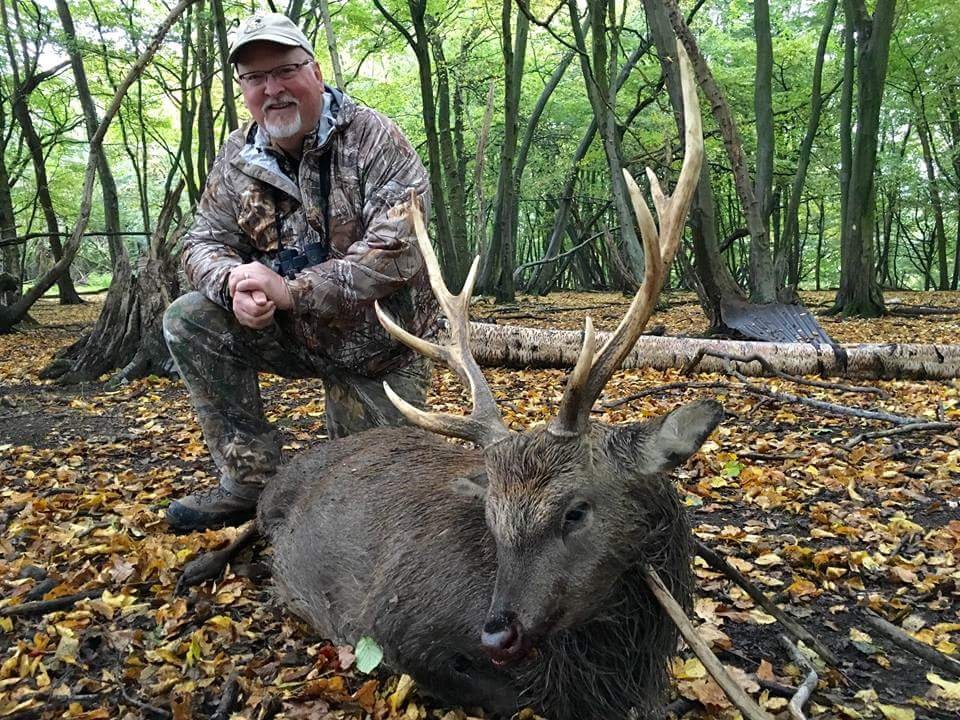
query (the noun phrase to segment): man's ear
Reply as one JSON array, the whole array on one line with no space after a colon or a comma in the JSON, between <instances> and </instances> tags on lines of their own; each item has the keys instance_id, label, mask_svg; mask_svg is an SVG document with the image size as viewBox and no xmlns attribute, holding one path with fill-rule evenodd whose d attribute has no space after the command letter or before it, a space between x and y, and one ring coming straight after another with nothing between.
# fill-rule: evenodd
<instances>
[{"instance_id":1,"label":"man's ear","mask_svg":"<svg viewBox=\"0 0 960 720\"><path fill-rule=\"evenodd\" d=\"M681 464L697 451L723 417L724 413L722 406L714 400L701 400L680 407L663 416L644 422L620 427L615 430L615 442L621 452L633 457L639 470L646 475L667 471Z\"/></svg>"}]
</instances>

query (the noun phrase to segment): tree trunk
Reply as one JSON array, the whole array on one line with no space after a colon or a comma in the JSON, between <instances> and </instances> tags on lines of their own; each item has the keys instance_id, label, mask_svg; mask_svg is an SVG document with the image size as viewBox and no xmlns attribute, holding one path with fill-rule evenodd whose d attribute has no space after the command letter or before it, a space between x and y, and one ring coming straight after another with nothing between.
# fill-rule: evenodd
<instances>
[{"instance_id":1,"label":"tree trunk","mask_svg":"<svg viewBox=\"0 0 960 720\"><path fill-rule=\"evenodd\" d=\"M455 145L451 123L451 103L449 85L449 69L443 50L443 39L431 28L430 41L432 46L436 69L437 87L437 126L441 160L448 203L451 239L461 259L465 259L468 245L467 236L465 188L460 179L459 168L456 157Z\"/></svg>"},{"instance_id":2,"label":"tree trunk","mask_svg":"<svg viewBox=\"0 0 960 720\"><path fill-rule=\"evenodd\" d=\"M932 208L934 212L934 237L937 265L937 290L950 290L947 260L947 244L942 201L936 176L934 160L931 148L930 128L927 122L924 98L922 89L918 85L919 105L916 110L917 114L917 129L921 144L928 184L928 190Z\"/></svg>"},{"instance_id":3,"label":"tree trunk","mask_svg":"<svg viewBox=\"0 0 960 720\"><path fill-rule=\"evenodd\" d=\"M837 0L828 0L824 21L819 39L813 72L810 109L806 131L799 150L796 169L792 182L784 222L783 246L790 247L796 243L799 232L799 206L812 153L813 144L817 134L825 98L822 93L822 73L827 45L834 23Z\"/></svg>"},{"instance_id":4,"label":"tree trunk","mask_svg":"<svg viewBox=\"0 0 960 720\"><path fill-rule=\"evenodd\" d=\"M386 20L406 39L416 58L428 157L428 168L433 198L432 210L436 229L435 236L445 281L449 287L461 287L465 278L466 270L461 255L465 253L465 248L459 248L453 241L443 178L441 154L437 125L430 51L429 35L426 26L426 0L407 0L414 32L410 33L383 5L379 0L374 0L374 4Z\"/></svg>"},{"instance_id":5,"label":"tree trunk","mask_svg":"<svg viewBox=\"0 0 960 720\"><path fill-rule=\"evenodd\" d=\"M226 119L227 131L233 131L239 127L239 121L235 99L235 93L233 85L233 69L228 60L228 36L222 0L211 0L211 6L216 37L216 44L223 88L223 100ZM322 5L325 9L326 1L322 0Z\"/></svg>"},{"instance_id":6,"label":"tree trunk","mask_svg":"<svg viewBox=\"0 0 960 720\"><path fill-rule=\"evenodd\" d=\"M514 170L514 183L517 188L521 187L522 178L527 162L529 150L532 146L537 126L549 100L572 61L574 54L571 50L564 55L559 64L551 75L540 94L527 122L526 128L518 152ZM512 226L515 233L517 228L519 203L514 203ZM527 285L529 289L535 282L535 278L539 273L542 267L538 265L536 271Z\"/></svg>"},{"instance_id":7,"label":"tree trunk","mask_svg":"<svg viewBox=\"0 0 960 720\"><path fill-rule=\"evenodd\" d=\"M568 0L568 8L587 93L596 120L605 155L610 192L619 223L620 252L625 259L634 278L642 278L644 265L642 248L636 232L635 220L622 172L624 167L622 158L621 139L616 113L617 85L611 79L615 71L616 53L619 48L619 31L614 0L587 0L590 23L591 44L588 52L584 32L579 20L579 9L575 0Z\"/></svg>"},{"instance_id":8,"label":"tree trunk","mask_svg":"<svg viewBox=\"0 0 960 720\"><path fill-rule=\"evenodd\" d=\"M98 176L100 183L104 213L104 227L107 234L114 274L118 273L118 265L128 265L128 258L122 241L118 194L115 180L105 152L100 148L96 155ZM70 10L65 0L56 0L56 8L61 21L64 33L69 40L67 47L75 80L77 94L84 116L88 140L95 134L99 123L96 106L91 93Z\"/></svg>"},{"instance_id":9,"label":"tree trunk","mask_svg":"<svg viewBox=\"0 0 960 720\"><path fill-rule=\"evenodd\" d=\"M698 298L712 329L718 332L728 332L722 318L722 307L725 301L736 300L745 300L745 295L723 261L716 232L715 203L710 181L710 166L704 156L697 188L689 215L689 223L691 228L695 271L697 275ZM661 0L643 0L647 24L658 52L678 130L678 137L683 138L685 133L679 67L676 55L676 36Z\"/></svg>"},{"instance_id":10,"label":"tree trunk","mask_svg":"<svg viewBox=\"0 0 960 720\"><path fill-rule=\"evenodd\" d=\"M683 368L701 349L739 356L760 354L779 371L794 375L821 375L868 379L946 379L960 377L960 345L889 344L836 346L795 343L767 343L650 336L641 337L621 367L663 370ZM471 322L471 351L481 365L518 368L541 367L573 368L584 338L581 331L544 329ZM697 366L699 372L723 372L723 360L705 356ZM746 375L763 374L758 363L737 367ZM599 348L606 341L609 333L597 331L595 340Z\"/></svg>"},{"instance_id":11,"label":"tree trunk","mask_svg":"<svg viewBox=\"0 0 960 720\"><path fill-rule=\"evenodd\" d=\"M514 167L519 136L519 105L523 72L525 61L529 21L524 13L517 12L515 32L511 31L512 0L503 0L501 18L502 52L504 64L504 136L500 151L500 161L497 190L494 206L494 223L490 251L491 257L486 265L487 275L481 278L480 286L486 292L493 291L498 302L513 302L515 293L514 274L516 247L515 209L518 199L518 189L514 172Z\"/></svg>"},{"instance_id":12,"label":"tree trunk","mask_svg":"<svg viewBox=\"0 0 960 720\"><path fill-rule=\"evenodd\" d=\"M45 155L41 140L35 128L32 115L28 105L29 96L40 80L35 76L21 78L18 57L13 45L14 33L21 34L16 3L13 7L16 28L9 21L6 3L0 0L0 11L7 48L13 83L12 94L12 112L21 129L21 134L28 148L35 174L38 203L45 218L51 251L55 261L59 262L63 256L63 248L60 238L59 224L49 189ZM67 270L57 280L60 304L78 304L82 303L70 276L68 263ZM28 57L23 59L32 66Z\"/></svg>"},{"instance_id":13,"label":"tree trunk","mask_svg":"<svg viewBox=\"0 0 960 720\"><path fill-rule=\"evenodd\" d=\"M750 178L739 132L728 105L679 9L675 0L662 0L667 10L669 19L677 35L683 43L691 60L698 82L709 100L714 117L718 124L733 171L735 187L745 215L751 238L750 266L751 298L754 302L763 303L776 301L775 292L773 266L767 229L763 221L763 213Z\"/></svg>"},{"instance_id":14,"label":"tree trunk","mask_svg":"<svg viewBox=\"0 0 960 720\"><path fill-rule=\"evenodd\" d=\"M874 263L875 164L879 132L879 119L895 12L896 0L878 0L874 14L870 16L862 0L844 0L848 31L847 42L857 42L857 119L850 166L850 176L841 231L841 273L840 286L833 309L847 316L875 317L885 313L882 292L877 281Z\"/></svg>"},{"instance_id":15,"label":"tree trunk","mask_svg":"<svg viewBox=\"0 0 960 720\"><path fill-rule=\"evenodd\" d=\"M567 231L574 190L579 173L580 164L591 146L598 129L597 119L593 118L583 136L569 164L569 168L558 198L558 203L543 260L548 260L556 256L561 250L563 238ZM543 263L532 276L527 286L528 291L543 295L547 293L556 274L552 263ZM648 45L644 43L633 50L622 66L617 77L614 89L617 93L626 81L639 58L646 52Z\"/></svg>"},{"instance_id":16,"label":"tree trunk","mask_svg":"<svg viewBox=\"0 0 960 720\"><path fill-rule=\"evenodd\" d=\"M476 208L475 207L474 228L476 254L486 257L490 251L486 233L485 200L483 182L483 174L485 163L485 153L494 111L495 91L496 87L495 82L491 80L488 91L484 114L478 138L475 157L473 182Z\"/></svg>"},{"instance_id":17,"label":"tree trunk","mask_svg":"<svg viewBox=\"0 0 960 720\"><path fill-rule=\"evenodd\" d=\"M168 375L175 368L163 337L162 321L165 308L180 294L177 276L177 264L170 251L181 233L179 228L168 238L184 183L183 179L165 199L147 253L142 259L137 274L133 276L128 262L117 267L102 311L92 330L72 345L56 355L54 359L40 374L45 379L56 378L62 383L92 382L105 373L118 369L111 380L113 384L151 374Z\"/></svg>"},{"instance_id":18,"label":"tree trunk","mask_svg":"<svg viewBox=\"0 0 960 720\"><path fill-rule=\"evenodd\" d=\"M9 280L6 287L0 289L0 306L8 306L12 304L20 297L21 281L20 255L18 250L19 246L16 242L17 230L15 211L11 193L10 180L5 159L0 152L0 246L0 272L8 276ZM0 133L5 134L5 122L0 122ZM0 120L5 121L5 113L0 112Z\"/></svg>"},{"instance_id":19,"label":"tree trunk","mask_svg":"<svg viewBox=\"0 0 960 720\"><path fill-rule=\"evenodd\" d=\"M319 6L324 27L327 46L334 75L335 83L338 88L345 89L345 83L342 71L341 63L329 9L329 5L328 0L319 0Z\"/></svg>"},{"instance_id":20,"label":"tree trunk","mask_svg":"<svg viewBox=\"0 0 960 720\"><path fill-rule=\"evenodd\" d=\"M775 147L774 124L772 97L773 51L770 23L768 0L754 0L754 27L756 39L756 67L754 87L754 106L756 121L757 154L756 158L755 195L760 208L761 218L769 238L773 196L773 178ZM757 286L759 279L751 278L751 287ZM755 270L755 264L751 264L751 271Z\"/></svg>"}]
</instances>

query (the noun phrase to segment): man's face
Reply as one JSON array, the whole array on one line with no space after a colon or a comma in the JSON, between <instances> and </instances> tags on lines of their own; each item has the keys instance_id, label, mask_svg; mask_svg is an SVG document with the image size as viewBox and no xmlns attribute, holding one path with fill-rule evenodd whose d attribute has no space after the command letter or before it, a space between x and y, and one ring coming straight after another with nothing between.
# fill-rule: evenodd
<instances>
[{"instance_id":1,"label":"man's face","mask_svg":"<svg viewBox=\"0 0 960 720\"><path fill-rule=\"evenodd\" d=\"M281 147L298 150L305 135L314 129L322 113L322 98L324 87L322 75L316 63L310 62L297 70L290 78L280 79L268 74L261 84L240 81L244 102L254 119ZM242 77L245 73L271 70L280 66L302 63L313 58L300 47L289 47L272 42L258 41L244 47L237 59L237 74Z\"/></svg>"}]
</instances>

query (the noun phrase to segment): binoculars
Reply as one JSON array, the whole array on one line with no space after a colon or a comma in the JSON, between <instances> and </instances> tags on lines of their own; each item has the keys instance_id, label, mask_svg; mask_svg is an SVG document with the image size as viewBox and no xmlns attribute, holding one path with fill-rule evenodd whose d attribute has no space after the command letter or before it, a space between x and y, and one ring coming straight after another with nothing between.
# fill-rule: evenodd
<instances>
[{"instance_id":1,"label":"binoculars","mask_svg":"<svg viewBox=\"0 0 960 720\"><path fill-rule=\"evenodd\" d=\"M323 243L310 243L301 250L293 248L287 248L280 250L270 266L275 272L288 279L294 279L298 273L307 267L320 264L326 260L328 253Z\"/></svg>"}]
</instances>

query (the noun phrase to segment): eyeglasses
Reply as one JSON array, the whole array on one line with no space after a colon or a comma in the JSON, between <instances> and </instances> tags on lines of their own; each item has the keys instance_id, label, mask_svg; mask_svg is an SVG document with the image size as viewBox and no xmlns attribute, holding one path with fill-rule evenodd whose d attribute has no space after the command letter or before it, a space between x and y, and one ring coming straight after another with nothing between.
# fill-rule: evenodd
<instances>
[{"instance_id":1,"label":"eyeglasses","mask_svg":"<svg viewBox=\"0 0 960 720\"><path fill-rule=\"evenodd\" d=\"M262 85L266 82L268 75L279 81L287 81L293 79L303 67L314 62L312 58L299 63L284 64L265 71L254 71L238 75L238 79L243 83L249 87L257 87Z\"/></svg>"}]
</instances>

